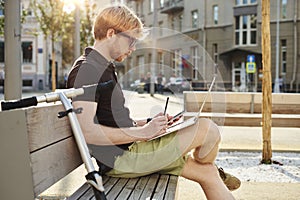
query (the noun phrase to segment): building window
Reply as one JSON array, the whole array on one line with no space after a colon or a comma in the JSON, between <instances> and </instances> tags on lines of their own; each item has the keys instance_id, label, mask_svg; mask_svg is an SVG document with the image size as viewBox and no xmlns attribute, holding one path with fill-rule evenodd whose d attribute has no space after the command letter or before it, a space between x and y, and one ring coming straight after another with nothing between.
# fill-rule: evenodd
<instances>
[{"instance_id":1,"label":"building window","mask_svg":"<svg viewBox=\"0 0 300 200\"><path fill-rule=\"evenodd\" d=\"M257 16L254 14L250 15L235 16L235 44L238 45L254 45L256 44L257 32Z\"/></svg>"},{"instance_id":2,"label":"building window","mask_svg":"<svg viewBox=\"0 0 300 200\"><path fill-rule=\"evenodd\" d=\"M286 40L281 40L281 74L286 74L287 62L287 44Z\"/></svg>"},{"instance_id":3,"label":"building window","mask_svg":"<svg viewBox=\"0 0 300 200\"><path fill-rule=\"evenodd\" d=\"M149 0L149 11L150 13L154 12L154 0Z\"/></svg>"},{"instance_id":4,"label":"building window","mask_svg":"<svg viewBox=\"0 0 300 200\"><path fill-rule=\"evenodd\" d=\"M152 58L152 54L150 52L148 55L148 63L153 63ZM154 60L154 62L155 62L155 61Z\"/></svg>"},{"instance_id":5,"label":"building window","mask_svg":"<svg viewBox=\"0 0 300 200\"><path fill-rule=\"evenodd\" d=\"M161 21L158 23L159 27L159 36L163 36L163 21Z\"/></svg>"},{"instance_id":6,"label":"building window","mask_svg":"<svg viewBox=\"0 0 300 200\"><path fill-rule=\"evenodd\" d=\"M24 79L26 80L22 80L22 86L25 87L32 87L33 85L33 81L30 79Z\"/></svg>"},{"instance_id":7,"label":"building window","mask_svg":"<svg viewBox=\"0 0 300 200\"><path fill-rule=\"evenodd\" d=\"M193 10L191 14L192 16L192 28L197 28L198 26L198 12L196 9L194 12Z\"/></svg>"},{"instance_id":8,"label":"building window","mask_svg":"<svg viewBox=\"0 0 300 200\"><path fill-rule=\"evenodd\" d=\"M194 80L198 80L198 76L199 72L198 74L199 68L198 70L199 62L199 51L197 46L193 47L191 47L191 52L192 58L191 56L193 68L193 78Z\"/></svg>"},{"instance_id":9,"label":"building window","mask_svg":"<svg viewBox=\"0 0 300 200\"><path fill-rule=\"evenodd\" d=\"M174 30L175 30L175 17L173 16L172 15L170 20L171 24L171 29Z\"/></svg>"},{"instance_id":10,"label":"building window","mask_svg":"<svg viewBox=\"0 0 300 200\"><path fill-rule=\"evenodd\" d=\"M164 60L164 56L163 52L158 52L157 56L158 55L159 70L159 72L163 74L164 73L163 70Z\"/></svg>"},{"instance_id":11,"label":"building window","mask_svg":"<svg viewBox=\"0 0 300 200\"><path fill-rule=\"evenodd\" d=\"M183 23L183 16L181 13L178 17L179 23L179 31L181 32L182 31Z\"/></svg>"},{"instance_id":12,"label":"building window","mask_svg":"<svg viewBox=\"0 0 300 200\"><path fill-rule=\"evenodd\" d=\"M163 52L158 52L158 61L161 66L162 64L163 66L164 62Z\"/></svg>"},{"instance_id":13,"label":"building window","mask_svg":"<svg viewBox=\"0 0 300 200\"><path fill-rule=\"evenodd\" d=\"M160 7L163 8L164 6L164 0L160 0Z\"/></svg>"},{"instance_id":14,"label":"building window","mask_svg":"<svg viewBox=\"0 0 300 200\"><path fill-rule=\"evenodd\" d=\"M139 70L139 74L142 75L146 74L145 73L145 60L143 55L141 55L137 57L137 62Z\"/></svg>"},{"instance_id":15,"label":"building window","mask_svg":"<svg viewBox=\"0 0 300 200\"><path fill-rule=\"evenodd\" d=\"M33 49L32 46L32 42L22 42L22 49L23 63L32 63L33 51L32 53Z\"/></svg>"},{"instance_id":16,"label":"building window","mask_svg":"<svg viewBox=\"0 0 300 200\"><path fill-rule=\"evenodd\" d=\"M281 15L282 19L286 19L287 17L287 0L282 0L281 3Z\"/></svg>"},{"instance_id":17,"label":"building window","mask_svg":"<svg viewBox=\"0 0 300 200\"><path fill-rule=\"evenodd\" d=\"M180 49L176 49L178 50L174 50L173 57L173 67L176 74L177 75L180 77L182 77L182 67L181 69L182 63L182 50Z\"/></svg>"},{"instance_id":18,"label":"building window","mask_svg":"<svg viewBox=\"0 0 300 200\"><path fill-rule=\"evenodd\" d=\"M218 44L214 43L213 46L213 55L212 53L213 56L215 68L215 73L217 73L218 59Z\"/></svg>"},{"instance_id":19,"label":"building window","mask_svg":"<svg viewBox=\"0 0 300 200\"><path fill-rule=\"evenodd\" d=\"M2 40L0 43L0 63L4 63L5 53L4 47L4 43Z\"/></svg>"},{"instance_id":20,"label":"building window","mask_svg":"<svg viewBox=\"0 0 300 200\"><path fill-rule=\"evenodd\" d=\"M257 2L257 0L236 0L236 4L237 6L241 5L256 4Z\"/></svg>"},{"instance_id":21,"label":"building window","mask_svg":"<svg viewBox=\"0 0 300 200\"><path fill-rule=\"evenodd\" d=\"M214 5L213 8L213 20L215 25L218 24L218 12L219 8L218 10L218 5Z\"/></svg>"}]
</instances>

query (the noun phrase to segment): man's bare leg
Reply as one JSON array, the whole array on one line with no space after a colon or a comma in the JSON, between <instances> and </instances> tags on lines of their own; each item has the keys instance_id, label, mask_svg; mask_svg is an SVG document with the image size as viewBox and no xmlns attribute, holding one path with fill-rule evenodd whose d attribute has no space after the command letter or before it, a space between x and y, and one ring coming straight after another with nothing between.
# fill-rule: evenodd
<instances>
[{"instance_id":1,"label":"man's bare leg","mask_svg":"<svg viewBox=\"0 0 300 200\"><path fill-rule=\"evenodd\" d=\"M199 119L197 123L194 125L181 130L178 133L180 144L180 148L183 155L184 155L192 150L195 150L194 155L195 159L199 162L204 163L213 163L218 154L219 146L218 148L221 138L219 130L215 123L210 120L206 119Z\"/></svg>"},{"instance_id":2,"label":"man's bare leg","mask_svg":"<svg viewBox=\"0 0 300 200\"><path fill-rule=\"evenodd\" d=\"M193 150L193 157L194 161L200 164L213 164L216 169L218 168L214 164L215 160L219 151L219 144L221 140L221 136L218 128L216 124L210 120L206 119L199 119L196 125L187 128L179 131L178 135L180 143L180 148L184 155L192 150ZM228 189L233 190L239 188L241 183L239 179L219 169L218 171L220 176L222 177L224 183Z\"/></svg>"},{"instance_id":3,"label":"man's bare leg","mask_svg":"<svg viewBox=\"0 0 300 200\"><path fill-rule=\"evenodd\" d=\"M214 164L202 164L196 161L191 158L189 158L186 163L181 174L181 176L194 181L200 184L208 200L234 200L234 198L230 191L228 190L222 181Z\"/></svg>"}]
</instances>

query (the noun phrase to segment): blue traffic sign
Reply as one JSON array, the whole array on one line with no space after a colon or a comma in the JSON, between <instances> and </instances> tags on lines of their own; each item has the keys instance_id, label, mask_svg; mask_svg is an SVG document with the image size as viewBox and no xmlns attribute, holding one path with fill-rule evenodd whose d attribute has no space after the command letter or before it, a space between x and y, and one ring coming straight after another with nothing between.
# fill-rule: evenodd
<instances>
[{"instance_id":1,"label":"blue traffic sign","mask_svg":"<svg viewBox=\"0 0 300 200\"><path fill-rule=\"evenodd\" d=\"M251 63L254 62L255 62L255 55L248 55L247 58L247 62Z\"/></svg>"}]
</instances>

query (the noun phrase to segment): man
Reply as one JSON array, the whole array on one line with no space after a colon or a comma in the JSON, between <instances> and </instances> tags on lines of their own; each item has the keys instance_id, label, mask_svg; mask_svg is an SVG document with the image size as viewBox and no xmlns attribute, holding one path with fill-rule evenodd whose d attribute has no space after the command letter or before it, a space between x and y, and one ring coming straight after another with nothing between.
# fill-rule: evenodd
<instances>
[{"instance_id":1,"label":"man","mask_svg":"<svg viewBox=\"0 0 300 200\"><path fill-rule=\"evenodd\" d=\"M135 121L131 119L129 111L124 105L125 101L123 93L116 77L114 61L121 62L134 51L136 41L144 36L143 26L139 18L129 9L123 5L107 7L97 15L93 27L95 43L93 47L86 48L84 54L76 60L70 73L67 85L75 88L90 84L101 83L108 84L100 91L93 94L85 94L72 100L75 108L82 107L83 112L77 116L81 126L87 143L91 153L96 159L102 173L110 176L131 178L150 174L155 172L163 174L170 174L179 175L199 183L203 189L208 199L234 199L228 188L232 190L240 187L240 181L236 178L217 169L214 162L218 152L218 146L220 142L220 135L218 127L209 119L199 119L195 125L185 128L177 132L153 140L149 140L166 132L168 120L173 117L159 113L152 119L148 119ZM193 151L193 156L188 156L188 152Z\"/></svg>"}]
</instances>

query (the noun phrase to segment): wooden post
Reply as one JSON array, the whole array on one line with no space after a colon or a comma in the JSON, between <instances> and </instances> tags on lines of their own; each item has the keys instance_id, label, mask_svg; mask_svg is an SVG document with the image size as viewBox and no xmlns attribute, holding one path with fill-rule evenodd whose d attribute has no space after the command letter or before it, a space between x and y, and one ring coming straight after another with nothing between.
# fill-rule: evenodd
<instances>
[{"instance_id":1,"label":"wooden post","mask_svg":"<svg viewBox=\"0 0 300 200\"><path fill-rule=\"evenodd\" d=\"M263 67L262 94L263 98L262 99L262 116L263 146L262 163L270 164L272 156L271 141L271 134L272 120L271 116L272 112L272 90L271 67L271 61L270 28L270 0L262 0L262 57Z\"/></svg>"}]
</instances>

